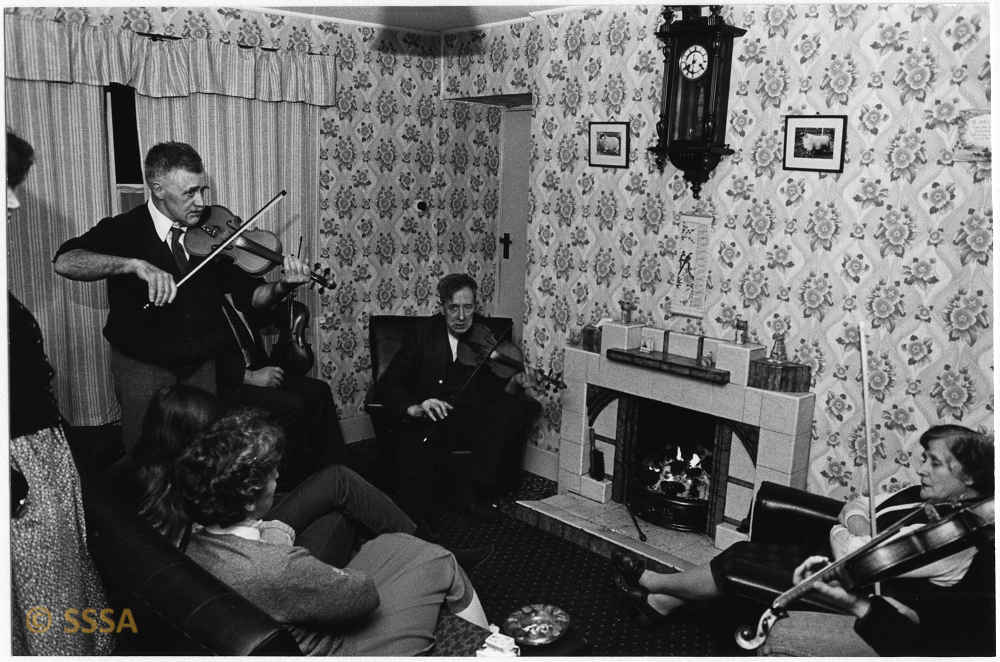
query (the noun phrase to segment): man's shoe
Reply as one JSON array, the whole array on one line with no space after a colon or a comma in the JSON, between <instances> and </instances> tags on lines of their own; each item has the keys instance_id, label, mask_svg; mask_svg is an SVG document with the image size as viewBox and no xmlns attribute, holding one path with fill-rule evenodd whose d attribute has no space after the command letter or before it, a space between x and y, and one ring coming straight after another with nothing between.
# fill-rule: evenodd
<instances>
[{"instance_id":1,"label":"man's shoe","mask_svg":"<svg viewBox=\"0 0 1000 662\"><path fill-rule=\"evenodd\" d=\"M494 550L494 546L490 545L466 549L457 549L451 550L459 564L466 572L470 572L481 564L491 556Z\"/></svg>"},{"instance_id":2,"label":"man's shoe","mask_svg":"<svg viewBox=\"0 0 1000 662\"><path fill-rule=\"evenodd\" d=\"M620 572L616 572L614 576L615 586L619 594L629 606L636 610L640 626L644 629L651 629L661 625L668 617L655 610L648 602L649 591L643 588L630 585Z\"/></svg>"},{"instance_id":3,"label":"man's shoe","mask_svg":"<svg viewBox=\"0 0 1000 662\"><path fill-rule=\"evenodd\" d=\"M504 518L503 513L496 506L489 504L482 504L473 502L465 504L461 509L474 518L482 522L490 524L495 524L501 522Z\"/></svg>"},{"instance_id":4,"label":"man's shoe","mask_svg":"<svg viewBox=\"0 0 1000 662\"><path fill-rule=\"evenodd\" d=\"M645 564L643 560L627 551L620 549L615 549L612 553L611 558L614 565L617 569L629 583L638 586L641 577L645 569Z\"/></svg>"}]
</instances>

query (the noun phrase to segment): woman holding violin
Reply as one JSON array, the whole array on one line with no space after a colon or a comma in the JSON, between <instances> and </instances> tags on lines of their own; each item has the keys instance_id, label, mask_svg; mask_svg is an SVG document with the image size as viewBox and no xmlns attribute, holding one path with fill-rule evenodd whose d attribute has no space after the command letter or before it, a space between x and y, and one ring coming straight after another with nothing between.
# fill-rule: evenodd
<instances>
[{"instance_id":1,"label":"woman holding violin","mask_svg":"<svg viewBox=\"0 0 1000 662\"><path fill-rule=\"evenodd\" d=\"M153 145L144 160L144 176L151 195L147 203L114 217L106 218L79 237L68 240L56 251L55 272L71 280L107 280L109 311L103 334L111 345L111 369L122 412L122 432L126 450L131 449L139 435L142 417L154 392L165 385L183 383L216 393L215 354L226 341L219 321L223 295L229 293L236 302L259 309L271 307L312 276L308 264L292 256L283 257L280 280L269 282L245 273L230 260L202 258L186 248L185 234L203 223L207 178L201 156L186 143L172 142Z\"/></svg>"},{"instance_id":2,"label":"woman holding violin","mask_svg":"<svg viewBox=\"0 0 1000 662\"><path fill-rule=\"evenodd\" d=\"M748 542L736 543L705 565L677 574L661 574L645 568L640 558L617 550L612 557L616 569L616 587L648 628L663 622L672 610L693 601L706 601L726 596L734 587L728 583L731 573L753 574L753 568L787 568L789 589L827 563L827 557L839 559L873 540L865 504L860 500L845 504L837 523L830 532L830 549L820 550ZM924 504L973 503L994 495L994 452L992 439L961 426L949 425L932 427L919 438L925 454L919 470L920 484L876 500L876 531L884 531L910 517L899 531L900 536L913 535L931 522L923 508ZM992 568L992 548L988 554L979 554L973 546L881 582L882 594L893 599L858 597L851 602L862 612L866 604L873 608L873 616L885 615L886 605L900 605L899 614L916 614L924 629L961 631L966 623L979 622L960 604L967 603L979 609L985 600L995 600L991 582L982 594L980 585L986 563ZM829 578L815 584L807 597L815 604L827 606L832 596L837 606L846 605L835 580ZM791 628L802 635L821 636L814 624L807 629L795 628L792 619L780 619L768 638L770 652L779 653L780 638L774 636ZM815 655L851 655L846 649L834 648L827 651L813 649ZM857 585L865 585L865 577L855 577ZM834 646L832 637L819 646ZM812 614L816 617L833 618L832 614ZM992 618L995 607L988 612Z\"/></svg>"}]
</instances>

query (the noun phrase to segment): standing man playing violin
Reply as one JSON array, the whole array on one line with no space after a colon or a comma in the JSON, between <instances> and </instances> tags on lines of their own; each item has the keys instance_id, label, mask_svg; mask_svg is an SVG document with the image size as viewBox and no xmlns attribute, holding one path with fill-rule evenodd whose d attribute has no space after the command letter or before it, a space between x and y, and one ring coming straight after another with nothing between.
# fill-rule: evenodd
<instances>
[{"instance_id":1,"label":"standing man playing violin","mask_svg":"<svg viewBox=\"0 0 1000 662\"><path fill-rule=\"evenodd\" d=\"M255 308L268 308L311 277L308 265L295 257L285 256L280 280L272 283L248 276L228 260L216 260L203 268L179 289L176 283L203 259L188 254L182 238L187 229L201 224L208 184L202 160L194 148L181 142L155 144L146 155L143 174L151 194L147 203L120 215L104 219L81 236L64 242L55 255L55 271L68 279L86 281L107 279L109 311L103 334L112 346L111 367L117 396L122 408L122 436L127 452L137 441L146 405L160 387L180 382L216 393L215 354L226 342L219 315L224 293L231 293L233 300Z\"/></svg>"},{"instance_id":2,"label":"standing man playing violin","mask_svg":"<svg viewBox=\"0 0 1000 662\"><path fill-rule=\"evenodd\" d=\"M452 450L472 451L459 476L455 476L455 497L459 507L477 519L492 523L502 520L501 512L487 501L488 492L497 486L502 469L521 449L526 412L518 400L506 393L507 384L485 368L480 370L459 360L459 345L473 328L477 288L476 280L466 274L449 274L438 283L441 314L420 321L413 333L406 338L377 385L379 397L395 415L405 419L395 440L398 449L395 471L400 507L419 525L426 526L436 480L444 460Z\"/></svg>"}]
</instances>

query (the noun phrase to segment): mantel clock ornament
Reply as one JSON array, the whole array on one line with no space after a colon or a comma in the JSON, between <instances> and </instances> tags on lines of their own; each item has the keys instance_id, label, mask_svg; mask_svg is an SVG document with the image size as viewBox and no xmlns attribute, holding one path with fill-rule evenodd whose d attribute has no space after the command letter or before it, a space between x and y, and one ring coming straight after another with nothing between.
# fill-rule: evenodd
<instances>
[{"instance_id":1,"label":"mantel clock ornament","mask_svg":"<svg viewBox=\"0 0 1000 662\"><path fill-rule=\"evenodd\" d=\"M690 184L694 198L699 199L701 187L724 156L734 154L725 139L733 45L734 38L744 35L746 30L728 25L720 16L721 6L709 6L709 16L702 16L702 7L685 5L679 7L665 6L662 13L664 22L655 35L663 43L664 67L660 118L656 126L658 142L648 150L654 154L657 167L662 171L668 159ZM681 20L674 20L675 10L680 10Z\"/></svg>"}]
</instances>

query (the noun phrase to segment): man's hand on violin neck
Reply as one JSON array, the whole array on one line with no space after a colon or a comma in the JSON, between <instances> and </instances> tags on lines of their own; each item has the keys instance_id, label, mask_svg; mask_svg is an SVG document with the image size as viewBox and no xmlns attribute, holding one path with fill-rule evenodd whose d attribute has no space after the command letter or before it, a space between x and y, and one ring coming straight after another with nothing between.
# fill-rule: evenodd
<instances>
[{"instance_id":1,"label":"man's hand on violin neck","mask_svg":"<svg viewBox=\"0 0 1000 662\"><path fill-rule=\"evenodd\" d=\"M177 286L172 275L158 268L143 260L136 260L135 272L137 276L148 283L149 301L156 306L160 306L171 303L177 295Z\"/></svg>"},{"instance_id":2,"label":"man's hand on violin neck","mask_svg":"<svg viewBox=\"0 0 1000 662\"><path fill-rule=\"evenodd\" d=\"M311 275L311 270L308 263L298 258L288 255L286 255L283 260L281 272L280 282L296 287L304 283L309 282Z\"/></svg>"},{"instance_id":3,"label":"man's hand on violin neck","mask_svg":"<svg viewBox=\"0 0 1000 662\"><path fill-rule=\"evenodd\" d=\"M430 398L417 405L412 405L407 409L407 413L414 418L429 418L433 421L437 421L448 416L448 411L453 408L449 403L435 398Z\"/></svg>"}]
</instances>

